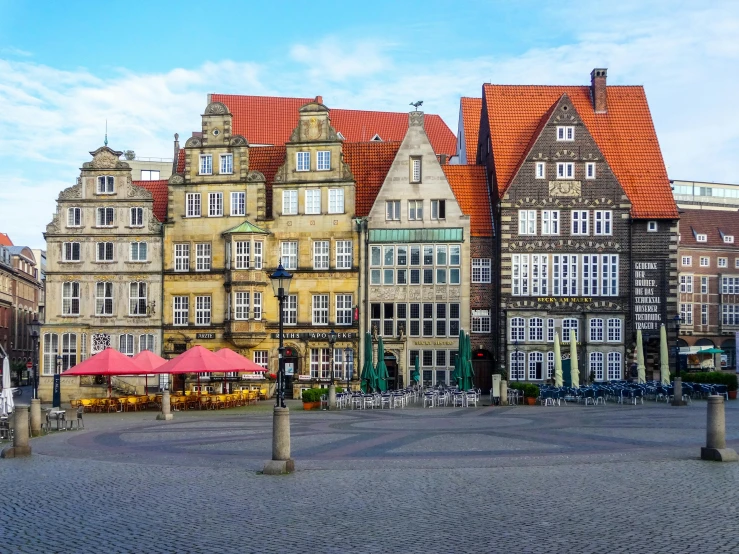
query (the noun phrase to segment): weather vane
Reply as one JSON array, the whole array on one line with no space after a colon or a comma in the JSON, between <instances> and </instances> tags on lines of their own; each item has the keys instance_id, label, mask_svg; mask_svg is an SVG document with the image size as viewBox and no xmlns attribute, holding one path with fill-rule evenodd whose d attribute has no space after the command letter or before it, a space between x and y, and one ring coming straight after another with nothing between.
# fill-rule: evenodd
<instances>
[{"instance_id":1,"label":"weather vane","mask_svg":"<svg viewBox=\"0 0 739 554\"><path fill-rule=\"evenodd\" d=\"M409 104L415 108L415 111L418 111L418 109L423 103L423 101L422 100L418 100L420 101L412 102Z\"/></svg>"}]
</instances>

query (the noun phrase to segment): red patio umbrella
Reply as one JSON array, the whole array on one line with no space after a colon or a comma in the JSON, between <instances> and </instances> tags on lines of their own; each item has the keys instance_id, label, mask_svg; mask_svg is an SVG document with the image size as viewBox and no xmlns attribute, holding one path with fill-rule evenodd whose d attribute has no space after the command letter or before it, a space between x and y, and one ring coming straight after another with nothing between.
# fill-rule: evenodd
<instances>
[{"instance_id":1,"label":"red patio umbrella","mask_svg":"<svg viewBox=\"0 0 739 554\"><path fill-rule=\"evenodd\" d=\"M148 390L148 374L155 372L153 370L167 362L167 360L156 354L148 350L145 350L133 357L133 361L140 367L147 370L145 389L145 394Z\"/></svg>"},{"instance_id":2,"label":"red patio umbrella","mask_svg":"<svg viewBox=\"0 0 739 554\"><path fill-rule=\"evenodd\" d=\"M111 388L110 377L120 375L137 375L146 374L148 370L140 367L129 357L111 348L106 349L64 372L63 375L68 376L91 375L103 375L107 376L108 382L108 395L110 398L111 392Z\"/></svg>"},{"instance_id":3,"label":"red patio umbrella","mask_svg":"<svg viewBox=\"0 0 739 554\"><path fill-rule=\"evenodd\" d=\"M214 353L218 356L239 366L237 371L244 372L264 372L265 368L232 350L228 348L223 348Z\"/></svg>"},{"instance_id":4,"label":"red patio umbrella","mask_svg":"<svg viewBox=\"0 0 739 554\"><path fill-rule=\"evenodd\" d=\"M238 364L218 356L209 350L199 345L197 345L155 369L150 373L161 374L206 373L238 371L239 369Z\"/></svg>"}]
</instances>

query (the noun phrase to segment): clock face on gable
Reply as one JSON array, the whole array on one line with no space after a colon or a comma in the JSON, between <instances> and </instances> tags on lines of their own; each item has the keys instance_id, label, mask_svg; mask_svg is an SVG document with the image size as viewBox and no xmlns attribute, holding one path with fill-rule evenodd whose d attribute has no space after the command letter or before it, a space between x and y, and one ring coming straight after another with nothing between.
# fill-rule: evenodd
<instances>
[{"instance_id":1,"label":"clock face on gable","mask_svg":"<svg viewBox=\"0 0 739 554\"><path fill-rule=\"evenodd\" d=\"M322 137L323 133L324 122L314 117L308 120L307 124L303 126L303 131L305 139L313 140L318 139Z\"/></svg>"}]
</instances>

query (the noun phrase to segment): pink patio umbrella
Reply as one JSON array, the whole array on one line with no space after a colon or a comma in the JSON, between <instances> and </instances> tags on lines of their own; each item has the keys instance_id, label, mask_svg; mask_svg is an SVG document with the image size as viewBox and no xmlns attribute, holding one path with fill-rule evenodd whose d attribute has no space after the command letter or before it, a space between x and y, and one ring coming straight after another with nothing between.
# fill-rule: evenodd
<instances>
[{"instance_id":1,"label":"pink patio umbrella","mask_svg":"<svg viewBox=\"0 0 739 554\"><path fill-rule=\"evenodd\" d=\"M209 350L199 345L197 345L155 369L150 373L161 374L208 373L238 371L240 364L230 361L218 356Z\"/></svg>"},{"instance_id":2,"label":"pink patio umbrella","mask_svg":"<svg viewBox=\"0 0 739 554\"><path fill-rule=\"evenodd\" d=\"M148 350L145 350L133 357L133 361L140 367L147 370L145 389L145 394L148 390L148 374L155 372L153 370L167 362L167 360L156 354Z\"/></svg>"},{"instance_id":3,"label":"pink patio umbrella","mask_svg":"<svg viewBox=\"0 0 739 554\"><path fill-rule=\"evenodd\" d=\"M237 371L244 372L250 372L254 373L259 372L264 372L265 368L232 350L228 348L223 348L214 353L218 356L239 366Z\"/></svg>"},{"instance_id":4,"label":"pink patio umbrella","mask_svg":"<svg viewBox=\"0 0 739 554\"><path fill-rule=\"evenodd\" d=\"M149 371L141 367L134 362L133 359L111 348L106 349L64 372L63 376L98 375L103 375L107 377L108 383L108 397L111 397L111 376L126 375L138 375L145 374Z\"/></svg>"}]
</instances>

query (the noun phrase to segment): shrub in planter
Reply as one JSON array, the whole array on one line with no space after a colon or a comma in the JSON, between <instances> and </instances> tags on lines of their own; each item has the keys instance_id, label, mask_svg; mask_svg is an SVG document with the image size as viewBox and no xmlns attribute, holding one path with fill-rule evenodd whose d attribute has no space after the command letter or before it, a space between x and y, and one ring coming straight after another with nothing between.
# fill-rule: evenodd
<instances>
[{"instance_id":1,"label":"shrub in planter","mask_svg":"<svg viewBox=\"0 0 739 554\"><path fill-rule=\"evenodd\" d=\"M510 384L510 388L522 391L523 395L528 398L537 398L539 395L539 388L537 385L530 383L525 383L515 382Z\"/></svg>"},{"instance_id":2,"label":"shrub in planter","mask_svg":"<svg viewBox=\"0 0 739 554\"><path fill-rule=\"evenodd\" d=\"M737 391L738 385L737 376L735 373L723 372L716 372L682 372L681 377L683 381L705 384L722 384L727 386L728 391Z\"/></svg>"}]
</instances>

